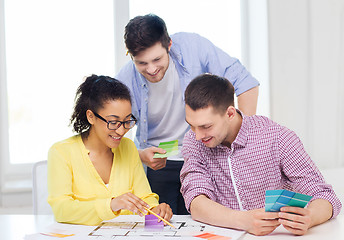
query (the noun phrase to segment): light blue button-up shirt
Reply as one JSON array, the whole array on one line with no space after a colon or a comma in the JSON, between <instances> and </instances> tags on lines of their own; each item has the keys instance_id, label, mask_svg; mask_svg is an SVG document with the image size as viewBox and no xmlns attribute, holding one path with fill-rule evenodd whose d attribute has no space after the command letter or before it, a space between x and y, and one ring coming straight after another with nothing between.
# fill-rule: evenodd
<instances>
[{"instance_id":1,"label":"light blue button-up shirt","mask_svg":"<svg viewBox=\"0 0 344 240\"><path fill-rule=\"evenodd\" d=\"M197 76L204 73L210 73L227 78L233 84L237 96L246 91L259 85L259 83L246 69L237 59L232 57L217 47L204 37L194 33L177 33L172 35L171 34L172 44L169 54L174 62L179 76L181 91L184 92L189 82ZM132 96L132 113L138 120L135 142L140 149L150 147L147 143L148 134L149 130L147 120L148 122L148 90L147 81L144 76L137 71L133 62L131 60L122 68L115 78L121 81L130 89Z\"/></svg>"}]
</instances>

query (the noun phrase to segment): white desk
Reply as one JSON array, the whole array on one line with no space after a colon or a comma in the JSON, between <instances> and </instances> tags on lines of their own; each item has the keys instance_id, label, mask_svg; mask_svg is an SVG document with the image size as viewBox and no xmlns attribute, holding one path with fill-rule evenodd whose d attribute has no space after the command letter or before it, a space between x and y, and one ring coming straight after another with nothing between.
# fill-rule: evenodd
<instances>
[{"instance_id":1,"label":"white desk","mask_svg":"<svg viewBox=\"0 0 344 240\"><path fill-rule=\"evenodd\" d=\"M23 239L26 234L31 234L40 232L44 231L46 227L54 223L53 216L49 215L0 215L0 239L9 240L14 240ZM305 240L309 239L314 240L325 240L329 239L338 240L344 239L344 216L343 214L334 219L329 221L321 225L311 228L307 234L303 236L298 236L296 240ZM283 229L283 227L279 227L272 233L266 236L260 236L260 237L249 234L246 233L242 239L246 240L255 239L265 240L266 239L283 240L287 240L294 239L295 236ZM85 227L90 231L96 227L93 226L70 225L67 227L71 228L75 227L76 228ZM51 238L52 240L56 239L56 240L61 238Z\"/></svg>"},{"instance_id":2,"label":"white desk","mask_svg":"<svg viewBox=\"0 0 344 240\"><path fill-rule=\"evenodd\" d=\"M344 214L337 216L337 218L333 219L322 224L314 227L310 229L306 235L301 236L297 236L297 240L344 240ZM261 237L256 236L246 233L243 239L247 240L256 239L261 239L268 240L272 239L277 240L289 240L296 236L286 230L280 225L274 232L268 235Z\"/></svg>"},{"instance_id":3,"label":"white desk","mask_svg":"<svg viewBox=\"0 0 344 240\"><path fill-rule=\"evenodd\" d=\"M0 239L9 240L14 240L23 239L26 234L34 233L38 232L43 231L45 227L55 222L53 216L49 215L0 215Z\"/></svg>"}]
</instances>

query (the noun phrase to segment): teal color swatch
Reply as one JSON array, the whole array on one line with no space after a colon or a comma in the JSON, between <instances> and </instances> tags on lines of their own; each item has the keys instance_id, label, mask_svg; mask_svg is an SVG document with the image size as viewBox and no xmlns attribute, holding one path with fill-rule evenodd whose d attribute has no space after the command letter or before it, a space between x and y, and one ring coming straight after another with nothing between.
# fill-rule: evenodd
<instances>
[{"instance_id":1,"label":"teal color swatch","mask_svg":"<svg viewBox=\"0 0 344 240\"><path fill-rule=\"evenodd\" d=\"M268 212L276 212L280 211L280 208L285 206L289 206L298 207L304 208L312 198L312 196L307 195L293 192L287 190L281 189L279 190L267 190L265 196L265 211Z\"/></svg>"}]
</instances>

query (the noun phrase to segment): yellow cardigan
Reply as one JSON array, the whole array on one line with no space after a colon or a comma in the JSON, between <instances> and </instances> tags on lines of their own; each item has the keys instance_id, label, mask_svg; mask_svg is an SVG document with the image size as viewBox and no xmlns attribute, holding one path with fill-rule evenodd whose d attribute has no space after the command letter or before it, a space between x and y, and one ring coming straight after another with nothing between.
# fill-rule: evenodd
<instances>
[{"instance_id":1,"label":"yellow cardigan","mask_svg":"<svg viewBox=\"0 0 344 240\"><path fill-rule=\"evenodd\" d=\"M158 205L158 195L152 193L135 145L130 139L123 138L118 147L112 150L114 155L110 178L108 186L106 186L93 165L88 155L89 151L84 146L81 136L77 135L60 142L56 143L50 148L48 156L48 203L51 205L56 221L67 223L91 225L97 225L104 220L109 220L121 214L133 214L131 211L125 210L113 212L110 206L111 199L125 193L130 192L141 198L151 206L149 207L154 207Z\"/></svg>"}]
</instances>

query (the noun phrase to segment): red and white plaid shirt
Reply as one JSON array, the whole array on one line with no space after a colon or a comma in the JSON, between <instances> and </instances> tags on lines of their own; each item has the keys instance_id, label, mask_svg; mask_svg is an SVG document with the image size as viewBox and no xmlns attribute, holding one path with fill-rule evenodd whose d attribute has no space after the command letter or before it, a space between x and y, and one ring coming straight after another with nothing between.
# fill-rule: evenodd
<instances>
[{"instance_id":1,"label":"red and white plaid shirt","mask_svg":"<svg viewBox=\"0 0 344 240\"><path fill-rule=\"evenodd\" d=\"M320 172L304 149L303 144L294 132L282 126L263 116L244 116L239 133L230 148L220 145L214 148L208 148L200 141L196 141L194 132L190 131L185 134L182 151L185 161L184 165L181 171L181 191L184 197L186 206L188 210L193 199L200 195L205 195L210 199L225 206L236 210L240 209L231 177L228 158L230 158L235 183L243 209L248 210L265 207L265 190L285 189L313 196L312 201L319 198L328 200L333 206L333 218L339 214L341 207L341 203L330 185L325 183L324 179Z\"/></svg>"}]
</instances>

